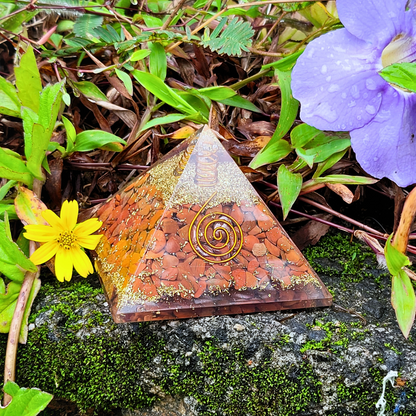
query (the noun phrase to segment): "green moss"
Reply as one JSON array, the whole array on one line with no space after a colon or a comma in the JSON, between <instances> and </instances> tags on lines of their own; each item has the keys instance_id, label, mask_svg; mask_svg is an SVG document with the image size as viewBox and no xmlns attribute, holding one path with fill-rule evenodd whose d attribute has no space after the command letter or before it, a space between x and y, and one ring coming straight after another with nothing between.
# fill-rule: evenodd
<instances>
[{"instance_id":1,"label":"green moss","mask_svg":"<svg viewBox=\"0 0 416 416\"><path fill-rule=\"evenodd\" d=\"M374 279L374 268L377 267L376 258L373 252L363 244L355 241L351 241L349 235L338 233L340 234L328 234L320 240L316 246L309 247L303 252L312 266L318 273L339 277L341 284L360 281L364 278L369 278ZM376 277L376 282L379 283L382 274Z\"/></svg>"},{"instance_id":2,"label":"green moss","mask_svg":"<svg viewBox=\"0 0 416 416\"><path fill-rule=\"evenodd\" d=\"M65 288L57 287L52 283L42 286L38 301L48 303L48 295L55 291L61 291L59 304L44 308L31 315L32 322L46 309L60 314L60 327L52 333L45 325L31 331L27 344L19 346L17 364L17 381L21 386L38 388L75 403L83 413L93 410L97 415L118 408L141 408L150 406L158 399L149 386L142 382L142 376L148 371L153 371L155 357L160 360L163 373L154 381L166 395L192 396L196 399L199 415L238 414L265 416L273 412L281 416L292 415L307 409L311 404L318 404L321 399L321 385L317 380L309 363L305 362L300 368L276 369L267 365L267 361L256 367L246 358L243 348L235 348L231 351L221 349L218 341L201 341L198 345L198 358L190 357L191 364L177 363L177 358L166 349L166 341L161 335L159 339L149 327L152 323L140 323L135 326L136 335L131 335L133 342L126 344L122 337L116 337L117 331L110 331L107 337L92 335L83 339L76 336L80 328L80 316L76 311L88 302L93 302L102 289L91 286L88 281L81 281ZM97 311L92 310L89 316L82 315L83 321L92 326L103 321L103 316ZM285 344L289 340L283 337L268 348L279 349L281 343ZM7 336L2 334L0 342L4 352Z\"/></svg>"},{"instance_id":3,"label":"green moss","mask_svg":"<svg viewBox=\"0 0 416 416\"><path fill-rule=\"evenodd\" d=\"M199 375L175 366L171 369L171 373L164 386L164 390L169 394L192 395L200 404L199 415L209 415L217 414L234 415L239 414L265 416L275 412L282 416L288 416L306 410L311 403L318 404L321 399L320 384L317 380L309 364L305 363L291 376L290 368L288 372L268 367L267 362L258 367L254 367L245 359L241 350L225 351L211 341L207 341L201 346L201 350L198 355L202 363L202 370Z\"/></svg>"}]
</instances>

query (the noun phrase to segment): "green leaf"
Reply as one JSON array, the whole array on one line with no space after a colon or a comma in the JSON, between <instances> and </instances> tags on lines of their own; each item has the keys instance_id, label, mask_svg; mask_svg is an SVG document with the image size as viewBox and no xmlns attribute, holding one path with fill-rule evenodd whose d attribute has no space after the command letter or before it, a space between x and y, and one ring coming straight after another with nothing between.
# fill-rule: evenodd
<instances>
[{"instance_id":1,"label":"green leaf","mask_svg":"<svg viewBox=\"0 0 416 416\"><path fill-rule=\"evenodd\" d=\"M10 326L16 306L17 301L21 288L21 283L11 281L7 286L0 294L0 333L8 333L10 329ZM0 278L3 288L5 285L3 279Z\"/></svg>"},{"instance_id":2,"label":"green leaf","mask_svg":"<svg viewBox=\"0 0 416 416\"><path fill-rule=\"evenodd\" d=\"M120 143L126 145L125 141L117 136L107 132L98 130L88 130L77 134L74 145L73 151L80 151L84 152L111 145L111 143ZM118 146L114 146L116 152L122 150Z\"/></svg>"},{"instance_id":3,"label":"green leaf","mask_svg":"<svg viewBox=\"0 0 416 416\"><path fill-rule=\"evenodd\" d=\"M321 138L327 142L322 144L315 147L308 149L296 149L296 153L307 162L310 167L312 167L312 164L322 162L326 160L333 155L337 153L345 150L350 147L350 139L342 139L337 136L326 136ZM311 141L308 146L313 142Z\"/></svg>"},{"instance_id":4,"label":"green leaf","mask_svg":"<svg viewBox=\"0 0 416 416\"><path fill-rule=\"evenodd\" d=\"M286 71L291 71L297 61L298 57L303 53L303 50L300 50L279 60L266 65L263 65L261 68L262 71L270 68L274 68L275 70Z\"/></svg>"},{"instance_id":5,"label":"green leaf","mask_svg":"<svg viewBox=\"0 0 416 416\"><path fill-rule=\"evenodd\" d=\"M221 103L223 103L222 104L245 109L254 112L258 113L262 113L262 111L250 101L244 98L239 95L235 95L235 96L225 99L217 101Z\"/></svg>"},{"instance_id":6,"label":"green leaf","mask_svg":"<svg viewBox=\"0 0 416 416\"><path fill-rule=\"evenodd\" d=\"M392 276L392 288L391 301L392 305L395 310L397 320L400 328L405 338L408 338L411 329L415 318L416 308L416 301L413 287L409 277L403 269L398 274Z\"/></svg>"},{"instance_id":7,"label":"green leaf","mask_svg":"<svg viewBox=\"0 0 416 416\"><path fill-rule=\"evenodd\" d=\"M317 136L320 135L325 135L322 131L315 128L305 123L297 126L293 128L290 135L291 139L292 146L295 148L301 148L305 146L309 142Z\"/></svg>"},{"instance_id":8,"label":"green leaf","mask_svg":"<svg viewBox=\"0 0 416 416\"><path fill-rule=\"evenodd\" d=\"M145 58L150 55L151 51L147 49L141 49L136 51L131 55L130 60L131 61L133 62L141 60Z\"/></svg>"},{"instance_id":9,"label":"green leaf","mask_svg":"<svg viewBox=\"0 0 416 416\"><path fill-rule=\"evenodd\" d=\"M17 92L14 86L9 82L2 77L0 77L0 114L21 118L20 111L21 104L19 100Z\"/></svg>"},{"instance_id":10,"label":"green leaf","mask_svg":"<svg viewBox=\"0 0 416 416\"><path fill-rule=\"evenodd\" d=\"M158 42L149 42L149 48L151 52L149 56L149 69L150 73L158 77L163 81L164 81L166 77L167 67L166 53L164 47Z\"/></svg>"},{"instance_id":11,"label":"green leaf","mask_svg":"<svg viewBox=\"0 0 416 416\"><path fill-rule=\"evenodd\" d=\"M89 99L90 99L96 102L97 101L108 101L107 97L106 96L96 85L91 82L87 81L81 81L79 82L71 82L71 85L76 88L79 92Z\"/></svg>"},{"instance_id":12,"label":"green leaf","mask_svg":"<svg viewBox=\"0 0 416 416\"><path fill-rule=\"evenodd\" d=\"M195 92L197 90L179 91L178 89L177 94L184 100L185 100L190 107L193 108L194 113L198 114L203 117L203 120L207 120L209 117L209 112L211 105L211 100L206 97Z\"/></svg>"},{"instance_id":13,"label":"green leaf","mask_svg":"<svg viewBox=\"0 0 416 416\"><path fill-rule=\"evenodd\" d=\"M254 35L254 31L249 22L239 20L237 16L231 20L219 36L220 31L228 20L225 16L217 27L207 39L202 39L201 42L204 47L209 47L212 51L216 51L220 54L235 55L241 55L242 50L248 52L252 43L251 39Z\"/></svg>"},{"instance_id":14,"label":"green leaf","mask_svg":"<svg viewBox=\"0 0 416 416\"><path fill-rule=\"evenodd\" d=\"M395 310L397 320L400 328L404 336L407 338L414 322L416 310L416 301L413 287L409 277L403 269L406 266L411 264L410 261L406 255L395 248L391 243L392 235L390 235L385 246L385 256L388 268L392 276L392 288L391 301L392 305Z\"/></svg>"},{"instance_id":15,"label":"green leaf","mask_svg":"<svg viewBox=\"0 0 416 416\"><path fill-rule=\"evenodd\" d=\"M347 148L346 150L336 153L335 153L329 157L329 158L324 161L319 163L316 170L313 175L313 178L316 178L320 176L327 170L333 166L340 160L341 160L347 151Z\"/></svg>"},{"instance_id":16,"label":"green leaf","mask_svg":"<svg viewBox=\"0 0 416 416\"><path fill-rule=\"evenodd\" d=\"M38 114L40 103L40 94L42 90L42 84L33 49L30 45L25 53L21 58L19 66L14 69L16 80L16 86L18 90L18 96L22 106L28 107Z\"/></svg>"},{"instance_id":17,"label":"green leaf","mask_svg":"<svg viewBox=\"0 0 416 416\"><path fill-rule=\"evenodd\" d=\"M21 329L19 335L19 343L26 344L27 340L28 332L28 322L31 310L34 300L40 289L41 283L40 279L37 276L34 280L28 299L22 321Z\"/></svg>"},{"instance_id":18,"label":"green leaf","mask_svg":"<svg viewBox=\"0 0 416 416\"><path fill-rule=\"evenodd\" d=\"M278 125L270 141L259 153L249 165L254 169L268 163L274 163L289 154L292 148L287 142L282 139L292 126L297 114L299 106L299 102L292 97L291 82L291 72L287 72L276 70L276 72L279 78L279 84L281 91L282 102L281 107L281 111Z\"/></svg>"},{"instance_id":19,"label":"green leaf","mask_svg":"<svg viewBox=\"0 0 416 416\"><path fill-rule=\"evenodd\" d=\"M53 397L52 395L35 388L30 389L20 388L15 382L8 381L3 388L5 392L13 397L12 400L6 408L0 407L0 416L35 416L45 409Z\"/></svg>"},{"instance_id":20,"label":"green leaf","mask_svg":"<svg viewBox=\"0 0 416 416\"><path fill-rule=\"evenodd\" d=\"M10 180L14 180L25 184L30 187L32 186L33 178L26 165L18 154L7 149L0 148L0 177Z\"/></svg>"},{"instance_id":21,"label":"green leaf","mask_svg":"<svg viewBox=\"0 0 416 416\"><path fill-rule=\"evenodd\" d=\"M33 125L32 134L32 138L34 143L39 143L39 147L36 145L32 147L33 151L30 156L27 162L27 167L29 171L33 174L33 176L40 180L44 180L45 179L44 175L42 171L42 162L45 157L47 148L50 140L50 136L45 128L41 125L37 123Z\"/></svg>"},{"instance_id":22,"label":"green leaf","mask_svg":"<svg viewBox=\"0 0 416 416\"><path fill-rule=\"evenodd\" d=\"M297 198L301 190L303 181L301 173L293 173L283 164L279 167L278 172L277 180L278 186L278 191L283 211L283 219L287 219L286 218L290 210Z\"/></svg>"},{"instance_id":23,"label":"green leaf","mask_svg":"<svg viewBox=\"0 0 416 416\"><path fill-rule=\"evenodd\" d=\"M254 169L255 169L266 164L273 163L282 159L288 155L292 151L292 147L286 140L280 139L282 140L274 141L273 145L268 147L267 151L262 151L258 153L252 161L249 166Z\"/></svg>"},{"instance_id":24,"label":"green leaf","mask_svg":"<svg viewBox=\"0 0 416 416\"><path fill-rule=\"evenodd\" d=\"M132 81L129 75L123 71L120 70L116 68L115 70L116 74L118 77L123 83L127 91L130 95L131 96L133 96L133 86Z\"/></svg>"},{"instance_id":25,"label":"green leaf","mask_svg":"<svg viewBox=\"0 0 416 416\"><path fill-rule=\"evenodd\" d=\"M205 96L214 101L219 101L228 99L236 95L236 92L230 88L225 86L215 86L217 87L212 87L202 88L196 91L200 94Z\"/></svg>"},{"instance_id":26,"label":"green leaf","mask_svg":"<svg viewBox=\"0 0 416 416\"><path fill-rule=\"evenodd\" d=\"M163 25L163 21L162 20L158 18L145 13L142 13L141 15L144 21L146 26L149 28L159 28Z\"/></svg>"},{"instance_id":27,"label":"green leaf","mask_svg":"<svg viewBox=\"0 0 416 416\"><path fill-rule=\"evenodd\" d=\"M73 150L76 137L76 132L75 128L71 122L64 116L62 116L62 120L66 131L67 144L66 151L67 153L71 153L75 150Z\"/></svg>"},{"instance_id":28,"label":"green leaf","mask_svg":"<svg viewBox=\"0 0 416 416\"><path fill-rule=\"evenodd\" d=\"M270 145L273 140L280 140L289 130L292 126L297 114L299 106L299 102L293 98L291 87L291 72L277 70L274 72L278 75L279 85L281 92L281 98L282 102L281 107L281 111L277 128L273 135L271 140L268 144L264 150Z\"/></svg>"},{"instance_id":29,"label":"green leaf","mask_svg":"<svg viewBox=\"0 0 416 416\"><path fill-rule=\"evenodd\" d=\"M46 152L54 129L55 124L62 100L62 89L65 81L45 87L40 96L40 107L37 121L35 122L36 117L33 112L23 109L22 113L24 117L25 143L25 154L28 160L27 165L28 170L38 179L43 180L42 163L46 156Z\"/></svg>"},{"instance_id":30,"label":"green leaf","mask_svg":"<svg viewBox=\"0 0 416 416\"><path fill-rule=\"evenodd\" d=\"M163 102L180 111L188 115L195 114L195 109L191 107L188 103L175 92L175 90L167 86L161 79L156 76L152 74L137 70L133 70L132 73L133 75L141 85L158 98Z\"/></svg>"},{"instance_id":31,"label":"green leaf","mask_svg":"<svg viewBox=\"0 0 416 416\"><path fill-rule=\"evenodd\" d=\"M416 63L411 63L405 62L403 63L395 63L386 67L382 69L379 73L386 81L390 83L412 92L416 92Z\"/></svg>"},{"instance_id":32,"label":"green leaf","mask_svg":"<svg viewBox=\"0 0 416 416\"><path fill-rule=\"evenodd\" d=\"M14 181L10 180L0 188L0 201L3 200L11 188L17 185L17 181Z\"/></svg>"},{"instance_id":33,"label":"green leaf","mask_svg":"<svg viewBox=\"0 0 416 416\"><path fill-rule=\"evenodd\" d=\"M4 200L0 201L0 219L4 219L5 215L11 220L19 219L16 213L14 205L13 200L9 199L8 200Z\"/></svg>"},{"instance_id":34,"label":"green leaf","mask_svg":"<svg viewBox=\"0 0 416 416\"><path fill-rule=\"evenodd\" d=\"M95 36L94 29L102 25L103 21L103 16L95 15L86 13L78 17L74 25L73 32L79 37L83 38L91 36Z\"/></svg>"},{"instance_id":35,"label":"green leaf","mask_svg":"<svg viewBox=\"0 0 416 416\"><path fill-rule=\"evenodd\" d=\"M176 122L184 119L188 117L187 116L182 114L173 113L166 116L158 117L153 119L146 123L140 131L141 132L142 132L152 127Z\"/></svg>"},{"instance_id":36,"label":"green leaf","mask_svg":"<svg viewBox=\"0 0 416 416\"><path fill-rule=\"evenodd\" d=\"M25 270L35 272L37 269L35 265L28 259L14 242L8 237L5 221L0 221L0 272L13 281L22 282L24 278Z\"/></svg>"},{"instance_id":37,"label":"green leaf","mask_svg":"<svg viewBox=\"0 0 416 416\"><path fill-rule=\"evenodd\" d=\"M368 177L356 176L345 175L339 174L339 175L335 174L333 175L329 175L312 179L315 183L341 184L358 185L369 185L378 182L378 179Z\"/></svg>"},{"instance_id":38,"label":"green leaf","mask_svg":"<svg viewBox=\"0 0 416 416\"><path fill-rule=\"evenodd\" d=\"M385 248L385 254L387 266L389 270L392 275L396 275L406 266L411 265L409 258L403 253L398 250L391 244L391 240L393 235L390 235L386 243Z\"/></svg>"}]
</instances>

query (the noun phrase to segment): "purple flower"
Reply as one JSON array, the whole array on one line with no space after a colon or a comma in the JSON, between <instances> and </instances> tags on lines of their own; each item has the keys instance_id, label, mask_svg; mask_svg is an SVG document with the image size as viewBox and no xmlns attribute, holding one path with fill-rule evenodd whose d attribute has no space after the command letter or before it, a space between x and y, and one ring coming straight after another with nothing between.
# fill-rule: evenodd
<instances>
[{"instance_id":1,"label":"purple flower","mask_svg":"<svg viewBox=\"0 0 416 416\"><path fill-rule=\"evenodd\" d=\"M328 33L311 42L299 58L293 70L292 79L293 96L301 102L301 120L321 130L350 131L352 147L362 168L370 174L378 178L387 177L403 187L416 183L416 94L402 90L391 85L379 75L379 71L392 63L405 62L414 62L416 58L416 38L415 1L412 0L410 9L406 10L407 0L337 0L337 6L340 19L345 28Z\"/></svg>"}]
</instances>

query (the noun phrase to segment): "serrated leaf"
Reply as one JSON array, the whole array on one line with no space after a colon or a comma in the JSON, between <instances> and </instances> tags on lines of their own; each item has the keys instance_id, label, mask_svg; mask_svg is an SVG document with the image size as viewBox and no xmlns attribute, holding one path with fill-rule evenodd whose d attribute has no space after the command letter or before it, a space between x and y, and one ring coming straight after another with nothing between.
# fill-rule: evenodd
<instances>
[{"instance_id":1,"label":"serrated leaf","mask_svg":"<svg viewBox=\"0 0 416 416\"><path fill-rule=\"evenodd\" d=\"M88 130L77 134L74 145L73 151L80 151L84 152L89 151L106 146L112 143L120 143L126 145L125 141L117 136L107 132L98 130ZM114 146L115 151L122 151L118 146Z\"/></svg>"},{"instance_id":2,"label":"serrated leaf","mask_svg":"<svg viewBox=\"0 0 416 416\"><path fill-rule=\"evenodd\" d=\"M0 407L0 416L34 416L46 408L50 401L52 400L53 396L38 389L34 388L31 389L21 388L14 382L8 381L3 388L5 392L13 397L11 402L5 407Z\"/></svg>"},{"instance_id":3,"label":"serrated leaf","mask_svg":"<svg viewBox=\"0 0 416 416\"><path fill-rule=\"evenodd\" d=\"M240 20L236 17L230 21L226 28L219 34L226 21L224 17L220 22L216 29L213 31L208 40L204 39L200 41L204 47L209 47L212 51L216 51L220 54L235 55L241 55L242 51L249 51L248 48L252 43L251 39L254 35L254 31L250 24L250 23Z\"/></svg>"},{"instance_id":4,"label":"serrated leaf","mask_svg":"<svg viewBox=\"0 0 416 416\"><path fill-rule=\"evenodd\" d=\"M158 77L163 81L164 81L166 77L167 67L166 53L164 47L158 42L150 42L148 46L151 52L149 56L149 69L150 73Z\"/></svg>"},{"instance_id":5,"label":"serrated leaf","mask_svg":"<svg viewBox=\"0 0 416 416\"><path fill-rule=\"evenodd\" d=\"M9 82L2 77L0 77L0 114L12 116L21 118L20 111L21 104L19 100L17 92L14 86Z\"/></svg>"},{"instance_id":6,"label":"serrated leaf","mask_svg":"<svg viewBox=\"0 0 416 416\"><path fill-rule=\"evenodd\" d=\"M301 190L302 186L303 179L301 174L297 173L293 173L283 164L279 167L278 172L277 180L278 186L278 191L283 211L283 219L287 219L286 218L290 210L297 198Z\"/></svg>"},{"instance_id":7,"label":"serrated leaf","mask_svg":"<svg viewBox=\"0 0 416 416\"><path fill-rule=\"evenodd\" d=\"M94 29L102 25L103 21L103 16L89 14L86 13L78 17L74 25L73 31L78 37L84 38L90 36L94 36Z\"/></svg>"},{"instance_id":8,"label":"serrated leaf","mask_svg":"<svg viewBox=\"0 0 416 416\"><path fill-rule=\"evenodd\" d=\"M42 90L42 84L33 49L30 45L25 54L22 55L19 66L14 69L16 80L17 93L22 106L28 107L38 114L40 103L40 94Z\"/></svg>"}]
</instances>

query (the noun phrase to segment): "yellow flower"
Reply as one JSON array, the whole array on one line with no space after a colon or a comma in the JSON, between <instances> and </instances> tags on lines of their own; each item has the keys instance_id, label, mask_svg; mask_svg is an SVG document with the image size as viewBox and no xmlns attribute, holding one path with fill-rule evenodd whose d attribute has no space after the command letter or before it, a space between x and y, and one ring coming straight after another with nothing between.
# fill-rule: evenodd
<instances>
[{"instance_id":1,"label":"yellow flower","mask_svg":"<svg viewBox=\"0 0 416 416\"><path fill-rule=\"evenodd\" d=\"M33 253L30 259L34 264L38 265L46 262L55 256L55 273L58 280L62 282L71 280L74 266L80 275L84 277L93 272L93 267L90 260L81 247L92 250L94 250L101 239L101 235L89 235L99 229L102 222L95 218L87 220L77 225L78 211L78 205L77 201L65 201L62 206L60 218L52 210L46 210L42 212L42 217L51 225L29 225L25 226L26 233L24 235L27 239L38 242L45 243Z\"/></svg>"}]
</instances>

